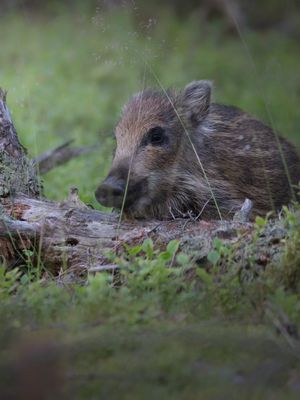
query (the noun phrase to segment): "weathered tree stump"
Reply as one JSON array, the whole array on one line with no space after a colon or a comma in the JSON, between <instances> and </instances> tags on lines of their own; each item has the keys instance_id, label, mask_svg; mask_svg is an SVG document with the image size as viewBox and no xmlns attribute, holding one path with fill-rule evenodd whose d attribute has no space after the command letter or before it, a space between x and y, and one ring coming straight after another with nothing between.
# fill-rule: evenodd
<instances>
[{"instance_id":1,"label":"weathered tree stump","mask_svg":"<svg viewBox=\"0 0 300 400\"><path fill-rule=\"evenodd\" d=\"M32 197L36 197L40 195L41 191L39 180L37 176L35 166L33 162L27 158L25 149L20 143L10 115L9 109L6 104L6 93L0 87L0 197L4 197L9 195L13 195L18 192L25 193Z\"/></svg>"}]
</instances>

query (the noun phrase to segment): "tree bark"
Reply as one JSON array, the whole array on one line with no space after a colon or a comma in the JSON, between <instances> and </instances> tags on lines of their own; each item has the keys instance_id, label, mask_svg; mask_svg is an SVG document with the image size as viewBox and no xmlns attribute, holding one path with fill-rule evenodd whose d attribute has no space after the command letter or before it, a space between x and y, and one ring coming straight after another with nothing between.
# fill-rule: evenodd
<instances>
[{"instance_id":1,"label":"tree bark","mask_svg":"<svg viewBox=\"0 0 300 400\"><path fill-rule=\"evenodd\" d=\"M27 158L25 149L20 143L12 121L10 113L6 103L6 92L0 88L0 198L5 196L12 195L18 192L27 194L33 197L40 195L41 191L41 187L36 172L35 166L33 162Z\"/></svg>"}]
</instances>

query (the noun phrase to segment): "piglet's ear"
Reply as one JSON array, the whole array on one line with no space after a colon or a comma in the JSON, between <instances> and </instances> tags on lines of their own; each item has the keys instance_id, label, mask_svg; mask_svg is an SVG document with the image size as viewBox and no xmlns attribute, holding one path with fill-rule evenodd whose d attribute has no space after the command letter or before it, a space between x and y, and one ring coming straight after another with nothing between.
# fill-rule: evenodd
<instances>
[{"instance_id":1,"label":"piglet's ear","mask_svg":"<svg viewBox=\"0 0 300 400\"><path fill-rule=\"evenodd\" d=\"M193 125L198 125L208 115L211 98L212 82L205 80L201 80L199 81L194 81L190 83L185 87L181 93L181 97L180 101L181 105L181 113L185 120Z\"/></svg>"}]
</instances>

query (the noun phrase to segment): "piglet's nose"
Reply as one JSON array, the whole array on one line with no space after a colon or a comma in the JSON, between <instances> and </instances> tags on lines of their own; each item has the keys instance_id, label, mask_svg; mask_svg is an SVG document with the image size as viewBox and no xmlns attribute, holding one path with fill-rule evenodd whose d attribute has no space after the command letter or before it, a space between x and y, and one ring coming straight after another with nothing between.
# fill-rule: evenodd
<instances>
[{"instance_id":1,"label":"piglet's nose","mask_svg":"<svg viewBox=\"0 0 300 400\"><path fill-rule=\"evenodd\" d=\"M123 199L125 192L125 180L117 178L113 176L108 176L102 183L96 191L95 196L98 202L104 206L109 207L113 207L120 208L122 205Z\"/></svg>"}]
</instances>

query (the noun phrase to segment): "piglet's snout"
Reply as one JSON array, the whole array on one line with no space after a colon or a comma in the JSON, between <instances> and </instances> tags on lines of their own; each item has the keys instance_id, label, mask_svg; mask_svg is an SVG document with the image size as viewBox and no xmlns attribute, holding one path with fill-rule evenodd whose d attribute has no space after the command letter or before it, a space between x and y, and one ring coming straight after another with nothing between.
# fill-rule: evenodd
<instances>
[{"instance_id":1,"label":"piglet's snout","mask_svg":"<svg viewBox=\"0 0 300 400\"><path fill-rule=\"evenodd\" d=\"M101 184L98 188L95 193L96 198L99 203L106 207L110 207L121 208L123 200L125 193L125 188L126 184L125 180L112 176L108 176Z\"/></svg>"}]
</instances>

